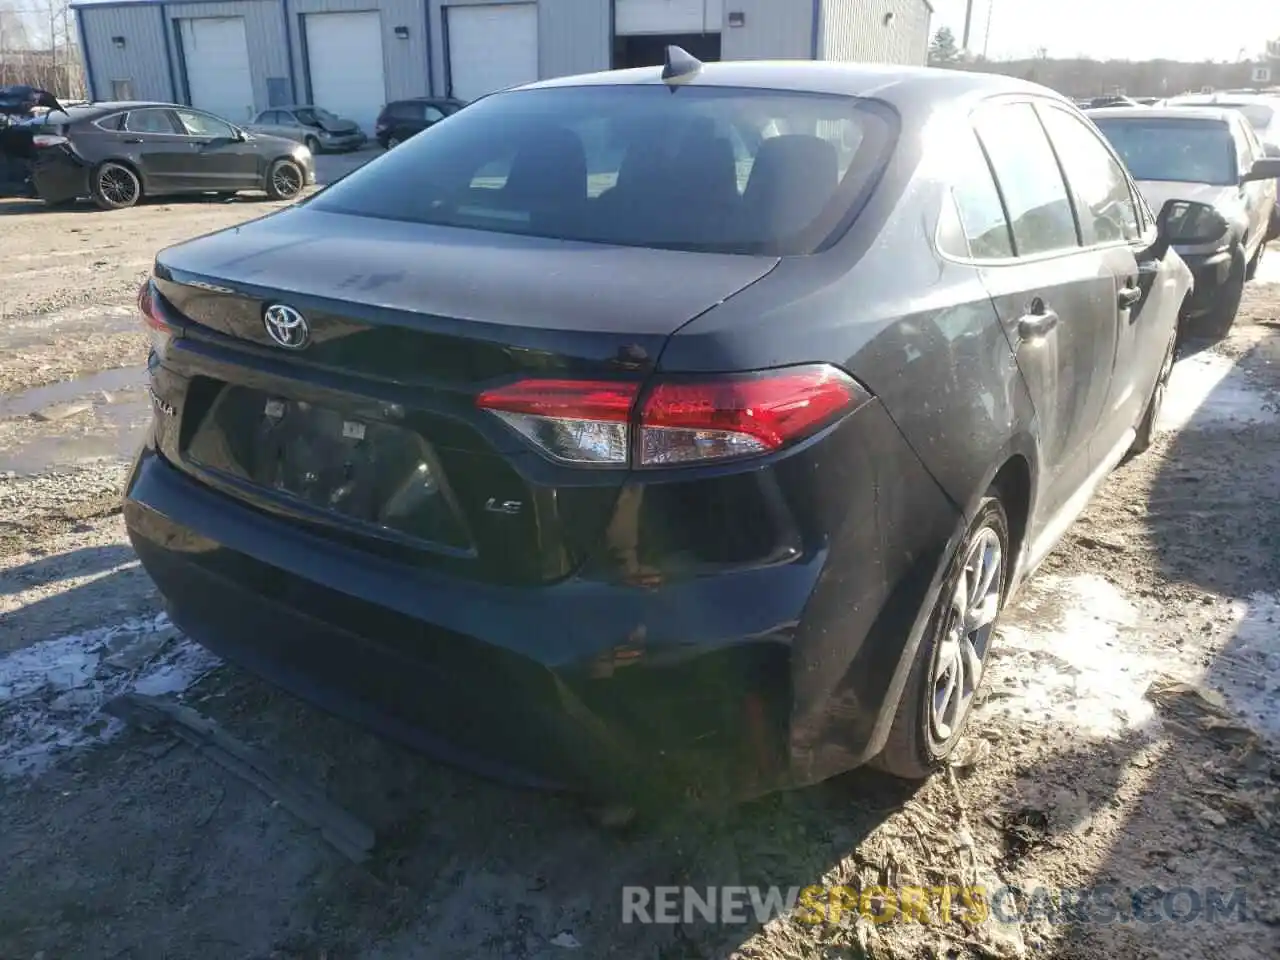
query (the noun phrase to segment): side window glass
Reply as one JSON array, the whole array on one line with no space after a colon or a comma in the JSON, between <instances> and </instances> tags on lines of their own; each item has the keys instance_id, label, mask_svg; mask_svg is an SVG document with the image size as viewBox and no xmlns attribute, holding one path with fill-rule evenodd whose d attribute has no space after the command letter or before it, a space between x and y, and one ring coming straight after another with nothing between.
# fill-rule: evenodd
<instances>
[{"instance_id":1,"label":"side window glass","mask_svg":"<svg viewBox=\"0 0 1280 960\"><path fill-rule=\"evenodd\" d=\"M1030 104L1020 103L986 108L980 112L976 126L989 157L1011 221L1016 253L1020 257L1073 248L1078 245L1073 209L1057 161L1035 111Z\"/></svg>"},{"instance_id":2,"label":"side window glass","mask_svg":"<svg viewBox=\"0 0 1280 960\"><path fill-rule=\"evenodd\" d=\"M173 127L166 110L142 110L129 113L126 119L124 129L130 132L158 134L172 134L176 132Z\"/></svg>"},{"instance_id":3,"label":"side window glass","mask_svg":"<svg viewBox=\"0 0 1280 960\"><path fill-rule=\"evenodd\" d=\"M1041 115L1077 201L1077 210L1084 245L1121 241L1130 242L1138 239L1142 231L1139 215L1124 171L1096 135L1083 121L1059 108L1041 107Z\"/></svg>"},{"instance_id":4,"label":"side window glass","mask_svg":"<svg viewBox=\"0 0 1280 960\"><path fill-rule=\"evenodd\" d=\"M435 123L445 118L444 113L434 106L427 106L425 109L425 119L430 123Z\"/></svg>"},{"instance_id":5,"label":"side window glass","mask_svg":"<svg viewBox=\"0 0 1280 960\"><path fill-rule=\"evenodd\" d=\"M1013 256L1009 225L986 158L975 136L970 132L955 144L948 146L948 153L954 162L954 178L951 185L949 200L961 225L960 235L941 233L939 240L943 252L951 255L979 259L1005 259Z\"/></svg>"},{"instance_id":6,"label":"side window glass","mask_svg":"<svg viewBox=\"0 0 1280 960\"><path fill-rule=\"evenodd\" d=\"M232 128L224 122L207 115L193 112L179 110L177 114L187 133L192 136L215 138L230 138L234 135Z\"/></svg>"}]
</instances>

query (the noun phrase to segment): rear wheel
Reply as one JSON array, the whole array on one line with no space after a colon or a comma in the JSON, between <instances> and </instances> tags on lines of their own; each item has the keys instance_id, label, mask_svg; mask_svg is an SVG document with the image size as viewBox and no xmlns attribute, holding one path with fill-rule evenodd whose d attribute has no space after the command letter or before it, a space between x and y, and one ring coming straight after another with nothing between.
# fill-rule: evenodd
<instances>
[{"instance_id":1,"label":"rear wheel","mask_svg":"<svg viewBox=\"0 0 1280 960\"><path fill-rule=\"evenodd\" d=\"M268 172L265 185L266 192L272 200L287 200L292 199L300 193L303 187L305 178L301 167L292 160L280 159L273 163Z\"/></svg>"},{"instance_id":2,"label":"rear wheel","mask_svg":"<svg viewBox=\"0 0 1280 960\"><path fill-rule=\"evenodd\" d=\"M1205 318L1206 333L1214 339L1222 339L1228 334L1236 318L1243 296L1247 270L1243 248L1237 247L1232 254L1232 264L1229 277L1217 294L1214 305Z\"/></svg>"},{"instance_id":3,"label":"rear wheel","mask_svg":"<svg viewBox=\"0 0 1280 960\"><path fill-rule=\"evenodd\" d=\"M142 196L141 182L133 170L122 164L108 161L100 166L93 172L91 193L94 201L100 208L107 210L123 209L134 206Z\"/></svg>"},{"instance_id":4,"label":"rear wheel","mask_svg":"<svg viewBox=\"0 0 1280 960\"><path fill-rule=\"evenodd\" d=\"M888 773L908 780L924 779L944 763L960 739L982 679L1006 591L1012 560L1007 516L993 489L984 497L956 553L918 649L885 747L873 763Z\"/></svg>"},{"instance_id":5,"label":"rear wheel","mask_svg":"<svg viewBox=\"0 0 1280 960\"><path fill-rule=\"evenodd\" d=\"M1166 394L1175 359L1175 346L1172 342L1169 347L1142 419L1137 428L1135 439L1128 453L1129 458L1144 452L1150 447L1155 435L1155 429Z\"/></svg>"}]
</instances>

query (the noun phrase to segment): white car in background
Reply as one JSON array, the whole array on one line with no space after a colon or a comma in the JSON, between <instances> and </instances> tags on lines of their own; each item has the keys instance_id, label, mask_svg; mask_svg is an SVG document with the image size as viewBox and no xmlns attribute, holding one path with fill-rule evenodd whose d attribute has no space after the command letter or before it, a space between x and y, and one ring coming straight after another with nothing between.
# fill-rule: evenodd
<instances>
[{"instance_id":1,"label":"white car in background","mask_svg":"<svg viewBox=\"0 0 1280 960\"><path fill-rule=\"evenodd\" d=\"M1280 94L1231 92L1220 92L1212 94L1184 95L1169 99L1166 104L1172 107L1213 107L1236 110L1243 115L1262 144L1267 156L1280 157ZM1277 200L1268 240L1280 237L1280 199Z\"/></svg>"},{"instance_id":2,"label":"white car in background","mask_svg":"<svg viewBox=\"0 0 1280 960\"><path fill-rule=\"evenodd\" d=\"M1184 309L1185 320L1205 318L1206 331L1217 338L1225 335L1234 321L1246 282L1256 272L1271 232L1277 201L1276 179L1280 177L1280 158L1267 156L1254 131L1239 112L1230 109L1182 107L1133 107L1096 110L1087 113L1128 167L1150 209L1161 210L1168 201L1178 201L1174 223L1167 225L1174 247L1195 276L1195 289Z\"/></svg>"}]
</instances>

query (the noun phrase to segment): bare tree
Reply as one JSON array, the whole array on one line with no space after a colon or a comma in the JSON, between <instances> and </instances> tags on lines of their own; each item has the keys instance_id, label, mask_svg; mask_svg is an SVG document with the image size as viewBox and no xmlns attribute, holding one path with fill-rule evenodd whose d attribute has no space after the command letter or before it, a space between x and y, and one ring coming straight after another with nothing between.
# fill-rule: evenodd
<instances>
[{"instance_id":1,"label":"bare tree","mask_svg":"<svg viewBox=\"0 0 1280 960\"><path fill-rule=\"evenodd\" d=\"M46 89L63 98L80 97L85 88L79 48L68 0L0 0L0 85L24 84Z\"/></svg>"}]
</instances>

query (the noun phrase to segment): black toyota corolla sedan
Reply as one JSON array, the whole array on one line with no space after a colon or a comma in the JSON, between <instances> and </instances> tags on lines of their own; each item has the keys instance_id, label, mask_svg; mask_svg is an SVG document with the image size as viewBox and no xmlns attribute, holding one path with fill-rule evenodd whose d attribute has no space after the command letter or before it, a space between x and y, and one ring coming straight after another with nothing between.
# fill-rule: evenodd
<instances>
[{"instance_id":1,"label":"black toyota corolla sedan","mask_svg":"<svg viewBox=\"0 0 1280 960\"><path fill-rule=\"evenodd\" d=\"M1176 316L1191 279L1114 153L1072 103L1034 84L966 73L823 63L699 63L675 56L668 67L553 80L487 97L293 208L162 251L139 300L155 344L150 359L155 425L128 481L125 516L132 541L180 626L203 644L303 697L417 747L500 777L617 795L662 788L751 793L814 782L870 760L904 778L923 778L953 749L981 680L999 610L1121 458L1148 445L1171 365Z\"/></svg>"}]
</instances>

